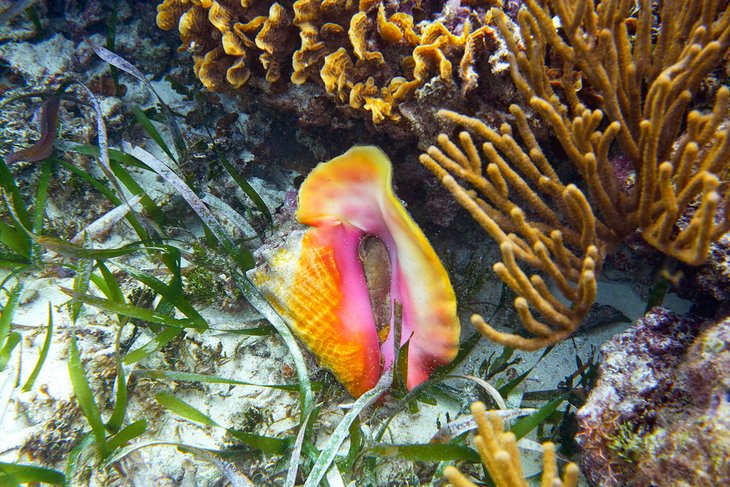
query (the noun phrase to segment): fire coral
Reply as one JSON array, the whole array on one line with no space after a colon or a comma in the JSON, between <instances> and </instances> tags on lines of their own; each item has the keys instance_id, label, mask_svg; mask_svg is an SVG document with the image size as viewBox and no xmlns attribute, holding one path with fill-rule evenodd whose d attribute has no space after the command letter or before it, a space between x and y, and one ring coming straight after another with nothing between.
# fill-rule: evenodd
<instances>
[{"instance_id":1,"label":"fire coral","mask_svg":"<svg viewBox=\"0 0 730 487\"><path fill-rule=\"evenodd\" d=\"M454 7L447 11L444 20L427 20L443 2L429 2L430 8L419 1L325 0L305 0L276 2L227 0L165 0L158 6L157 25L164 30L178 29L182 43L180 50L192 51L195 74L207 89L213 91L236 90L253 79L264 86L284 81L286 77L294 84L317 82L341 104L368 114L374 123L400 120L397 106L434 77L448 84L458 82L463 93L474 90L478 77L474 64L480 53L491 50L494 44L493 31L486 24L485 9Z\"/></svg>"}]
</instances>

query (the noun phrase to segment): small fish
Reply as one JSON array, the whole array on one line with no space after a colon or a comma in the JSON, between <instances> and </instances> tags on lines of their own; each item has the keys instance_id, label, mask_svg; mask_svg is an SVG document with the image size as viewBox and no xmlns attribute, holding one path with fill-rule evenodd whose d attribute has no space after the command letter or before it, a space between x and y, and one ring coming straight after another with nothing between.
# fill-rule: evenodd
<instances>
[{"instance_id":1,"label":"small fish","mask_svg":"<svg viewBox=\"0 0 730 487\"><path fill-rule=\"evenodd\" d=\"M60 98L54 95L45 100L41 108L39 125L40 135L40 139L30 147L9 153L5 157L6 162L10 164L22 161L35 162L43 160L50 156L53 150L53 145L57 135L58 129L58 119L60 104Z\"/></svg>"}]
</instances>

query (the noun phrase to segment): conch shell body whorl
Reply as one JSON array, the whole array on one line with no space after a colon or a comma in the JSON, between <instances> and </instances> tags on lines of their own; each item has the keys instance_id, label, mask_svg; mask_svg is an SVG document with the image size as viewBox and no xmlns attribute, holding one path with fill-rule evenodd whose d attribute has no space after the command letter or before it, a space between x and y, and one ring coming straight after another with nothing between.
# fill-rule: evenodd
<instances>
[{"instance_id":1,"label":"conch shell body whorl","mask_svg":"<svg viewBox=\"0 0 730 487\"><path fill-rule=\"evenodd\" d=\"M407 383L409 390L426 380L435 367L449 363L457 354L460 330L455 296L445 269L422 232L393 193L390 160L377 147L355 147L329 162L318 164L300 187L297 220L308 227L289 236L282 246L263 255L264 263L249 273L252 280L305 344L354 396L360 396L376 384L383 370L392 365L394 358L393 302L402 304L401 346L409 339ZM366 245L372 236L380 241L388 252L377 252L378 245ZM380 289L385 281L385 293Z\"/></svg>"}]
</instances>

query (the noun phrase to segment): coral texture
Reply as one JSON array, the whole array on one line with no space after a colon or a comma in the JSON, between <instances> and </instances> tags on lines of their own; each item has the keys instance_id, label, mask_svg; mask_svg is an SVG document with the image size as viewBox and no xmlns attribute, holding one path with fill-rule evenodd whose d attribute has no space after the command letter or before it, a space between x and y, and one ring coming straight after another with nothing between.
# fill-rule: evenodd
<instances>
[{"instance_id":1,"label":"coral texture","mask_svg":"<svg viewBox=\"0 0 730 487\"><path fill-rule=\"evenodd\" d=\"M525 487L529 485L523 473L515 435L511 432L505 432L502 418L495 413L486 411L485 405L480 402L474 402L471 407L471 411L478 428L478 433L474 439L474 444L487 471L497 487ZM558 474L555 445L549 441L542 444L543 452L543 471L540 485L555 487L576 487L578 480L578 468L574 463L570 463L565 466L562 480ZM448 466L444 471L444 475L454 487L477 487L469 479L453 466Z\"/></svg>"},{"instance_id":2,"label":"coral texture","mask_svg":"<svg viewBox=\"0 0 730 487\"><path fill-rule=\"evenodd\" d=\"M373 122L398 121L401 117L396 107L434 77L446 84L457 83L464 94L474 89L479 78L474 64L483 53L493 50L495 41L483 8L453 6L447 1L441 20L419 22L437 11L442 2L343 0L305 0L274 2L226 0L164 0L158 7L157 25L164 30L178 29L182 42L181 50L190 50L193 54L196 75L208 90L219 91L241 88L253 76L264 79L269 85L283 80L287 75L293 84L317 82L340 103L369 114Z\"/></svg>"},{"instance_id":3,"label":"coral texture","mask_svg":"<svg viewBox=\"0 0 730 487\"><path fill-rule=\"evenodd\" d=\"M581 179L576 184L566 184L530 126L527 110L515 104L510 107L517 133L506 123L497 130L478 118L444 110L438 112L444 121L461 130L453 139L443 133L420 159L500 246L504 262L494 265L495 272L519 295L514 304L531 337L499 332L477 315L471 320L488 338L509 346L532 350L558 342L574 332L588 312L595 296L596 277L606 252L637 229L654 248L689 265L699 265L706 259L711 244L729 230L730 193L719 177L727 170L730 153L730 90L726 85L718 89L710 111L690 110L694 98L711 72L721 63L730 43L730 11L727 0L664 1L658 7L655 21L652 2L642 2L635 12L630 0L612 0L579 2L527 0L518 15L520 42L503 11L494 8L491 12L507 46L514 85L543 123L548 126ZM529 276L520 268L519 261L541 273ZM558 58L559 68L551 68L549 54ZM556 285L551 288L540 275L548 277Z\"/></svg>"},{"instance_id":4,"label":"coral texture","mask_svg":"<svg viewBox=\"0 0 730 487\"><path fill-rule=\"evenodd\" d=\"M707 261L701 266L683 273L680 277L678 293L681 297L695 301L706 300L707 296L724 307L730 307L730 234L726 234L720 239L711 245Z\"/></svg>"},{"instance_id":5,"label":"coral texture","mask_svg":"<svg viewBox=\"0 0 730 487\"><path fill-rule=\"evenodd\" d=\"M629 330L615 337L603 346L599 380L584 406L578 412L579 431L577 438L581 451L582 470L594 484L607 486L636 485L726 485L730 480L730 398L726 395L730 387L730 320L726 318L710 326L695 318L683 317L657 307Z\"/></svg>"}]
</instances>

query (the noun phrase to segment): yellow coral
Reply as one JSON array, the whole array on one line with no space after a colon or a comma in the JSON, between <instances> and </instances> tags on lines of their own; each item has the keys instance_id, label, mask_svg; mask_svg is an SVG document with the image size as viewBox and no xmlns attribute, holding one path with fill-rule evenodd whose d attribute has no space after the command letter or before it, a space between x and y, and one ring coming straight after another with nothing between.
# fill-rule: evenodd
<instances>
[{"instance_id":1,"label":"yellow coral","mask_svg":"<svg viewBox=\"0 0 730 487\"><path fill-rule=\"evenodd\" d=\"M324 12L332 12L337 5L324 3L314 0L298 0L293 4L294 16L294 23L300 30L301 47L293 53L292 62L293 70L291 81L296 84L303 84L310 77L312 72L316 72L319 63L328 53L325 48L325 44L319 37L319 30L316 25L319 20L324 18ZM330 27L329 32L335 33Z\"/></svg>"},{"instance_id":2,"label":"yellow coral","mask_svg":"<svg viewBox=\"0 0 730 487\"><path fill-rule=\"evenodd\" d=\"M233 13L232 9L214 0L211 4L208 13L209 22L222 33L224 33L231 30L233 23Z\"/></svg>"},{"instance_id":3,"label":"yellow coral","mask_svg":"<svg viewBox=\"0 0 730 487\"><path fill-rule=\"evenodd\" d=\"M179 29L181 38L183 42L181 49L186 49L192 47L194 43L199 42L201 45L208 34L207 10L194 5L193 7L182 14L177 25ZM163 19L168 12L158 12L158 20L162 14Z\"/></svg>"},{"instance_id":4,"label":"yellow coral","mask_svg":"<svg viewBox=\"0 0 730 487\"><path fill-rule=\"evenodd\" d=\"M221 88L225 82L228 69L231 66L223 63L229 60L222 47L218 47L206 53L202 58L198 58L194 66L194 71L196 75L207 89L214 91ZM248 73L245 70L245 66L236 70L239 79L248 77Z\"/></svg>"},{"instance_id":5,"label":"yellow coral","mask_svg":"<svg viewBox=\"0 0 730 487\"><path fill-rule=\"evenodd\" d=\"M520 138L530 145L528 153L517 144L510 127L505 125L498 133L479 120L443 110L438 115L467 129L459 133L457 145L443 133L438 138L438 147L434 146L421 156L420 161L434 173L455 198L500 245L503 261L494 265L494 271L518 296L515 307L524 325L535 336L529 338L495 331L478 315L472 316L472 323L486 336L492 340L514 348L533 350L555 343L571 335L583 320L596 296L596 274L604 255L605 245L596 234L604 228L598 225L587 199L575 185L564 185L541 151L527 123L524 112L518 106L512 106L511 111L517 122ZM528 276L519 268L519 260L546 275L556 284L552 291L538 274ZM471 134L487 140L482 146L483 160ZM465 181L479 191L479 195L463 187L456 179ZM540 321L534 317L531 307L544 318ZM555 201L555 205L547 204L545 198ZM522 204L515 203L516 195ZM555 298L559 292L563 299ZM508 156L506 161L499 153Z\"/></svg>"},{"instance_id":6,"label":"yellow coral","mask_svg":"<svg viewBox=\"0 0 730 487\"><path fill-rule=\"evenodd\" d=\"M518 41L503 11L492 9L492 15L510 53L511 72L516 88L551 130L582 179L590 199L574 185L564 185L542 151L522 109L514 104L510 109L523 145L517 143L508 124L494 130L478 119L442 110L439 116L463 128L457 144L444 134L420 159L491 236L501 244L503 262L493 266L498 275L519 295L514 306L532 337L500 333L475 314L471 320L487 337L506 345L530 350L563 340L581 323L595 297L595 279L606 251L636 229L655 248L692 266L704 262L711 243L729 230L730 191L721 188L719 177L730 158L730 89L719 88L711 114L686 110L703 79L717 66L730 44L730 10L716 0L662 1L658 33L652 33L653 15L651 3L641 3L635 18L630 0L604 0L597 9L591 0L575 3L571 0L542 1L528 0L518 16L522 42ZM629 191L620 186L609 158L619 149L635 167L636 183ZM599 95L600 109L590 110L580 100L585 85ZM562 74L557 81L545 64L549 49L562 63ZM679 229L678 221L691 207L695 206L690 222ZM519 267L518 260L541 272L528 277ZM481 149L486 167L471 135L484 139ZM544 274L556 284L552 289L542 279ZM717 214L724 198L725 216ZM542 316L542 321L534 318L533 311Z\"/></svg>"},{"instance_id":7,"label":"yellow coral","mask_svg":"<svg viewBox=\"0 0 730 487\"><path fill-rule=\"evenodd\" d=\"M354 65L347 52L344 48L340 48L336 52L329 55L325 58L324 64L320 74L325 87L328 93L336 93L342 103L348 99L348 91L353 86L347 75L354 70Z\"/></svg>"},{"instance_id":8,"label":"yellow coral","mask_svg":"<svg viewBox=\"0 0 730 487\"><path fill-rule=\"evenodd\" d=\"M478 433L474 439L474 444L486 469L497 487L527 487L528 485L522 470L515 434L505 431L501 417L495 413L486 411L484 404L478 401L472 404L471 411L478 428ZM562 481L558 474L555 444L546 441L543 445L543 470L541 482L541 486L560 487L576 487L579 473L577 465L573 463L569 463L565 466ZM449 465L444 471L444 475L450 483L456 487L476 487L477 484L472 482L456 468Z\"/></svg>"},{"instance_id":9,"label":"yellow coral","mask_svg":"<svg viewBox=\"0 0 730 487\"><path fill-rule=\"evenodd\" d=\"M384 6L381 4L378 10L377 21L378 31L382 39L383 39L391 43L398 43L404 39L404 33L400 26L391 19L391 20L386 19ZM406 15L405 17L412 20L412 17Z\"/></svg>"},{"instance_id":10,"label":"yellow coral","mask_svg":"<svg viewBox=\"0 0 730 487\"><path fill-rule=\"evenodd\" d=\"M158 12L156 20L158 26L164 30L171 30L177 27L180 18L187 9L190 8L190 4L189 0L165 0L162 4L158 5L157 10Z\"/></svg>"},{"instance_id":11,"label":"yellow coral","mask_svg":"<svg viewBox=\"0 0 730 487\"><path fill-rule=\"evenodd\" d=\"M279 80L280 76L282 62L284 57L281 51L276 48L287 42L287 30L291 21L284 7L275 2L270 8L268 18L264 18L263 24L258 34L255 39L256 45L263 52L259 58L262 65L266 70L266 81L273 83Z\"/></svg>"},{"instance_id":12,"label":"yellow coral","mask_svg":"<svg viewBox=\"0 0 730 487\"><path fill-rule=\"evenodd\" d=\"M375 123L399 120L398 106L434 77L449 86L458 78L465 93L476 87L478 75L474 67L475 58L493 31L474 15L467 19L458 36L439 21L416 23L411 15L393 10L393 6L377 0L297 0L289 7L287 3L227 0L164 0L158 7L157 24L164 30L179 28L183 48L192 50L196 73L207 89L216 91L240 87L255 73L265 70L265 80L270 83L279 82L284 71L290 71L290 81L296 85L311 81L321 82L328 93L357 110L368 112ZM389 64L384 54L387 49L392 51L388 59L401 61ZM480 24L476 30L471 27L476 22Z\"/></svg>"},{"instance_id":13,"label":"yellow coral","mask_svg":"<svg viewBox=\"0 0 730 487\"><path fill-rule=\"evenodd\" d=\"M380 52L368 50L367 43L367 36L372 29L371 22L368 18L365 12L361 11L354 15L351 20L348 35L353 50L358 59L365 61L374 61L380 64L384 63L383 55Z\"/></svg>"}]
</instances>

